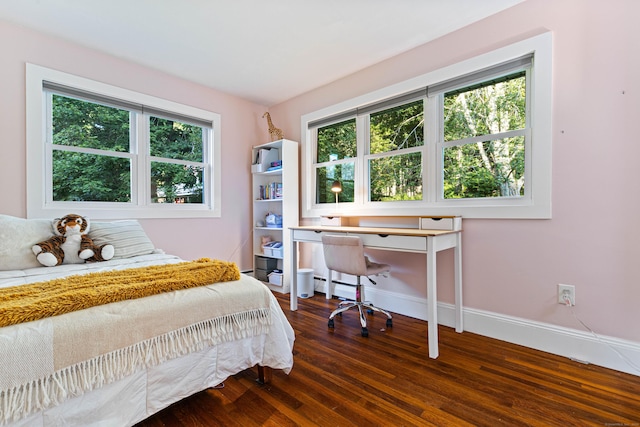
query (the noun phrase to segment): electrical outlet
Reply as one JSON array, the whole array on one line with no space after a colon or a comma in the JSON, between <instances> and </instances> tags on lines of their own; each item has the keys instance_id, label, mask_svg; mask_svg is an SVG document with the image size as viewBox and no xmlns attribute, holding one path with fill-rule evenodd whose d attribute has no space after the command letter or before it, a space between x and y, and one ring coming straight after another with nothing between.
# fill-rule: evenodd
<instances>
[{"instance_id":1,"label":"electrical outlet","mask_svg":"<svg viewBox=\"0 0 640 427\"><path fill-rule=\"evenodd\" d=\"M565 295L568 297L572 307L575 305L575 286L573 285L562 284L558 284L558 303L561 304L566 305Z\"/></svg>"}]
</instances>

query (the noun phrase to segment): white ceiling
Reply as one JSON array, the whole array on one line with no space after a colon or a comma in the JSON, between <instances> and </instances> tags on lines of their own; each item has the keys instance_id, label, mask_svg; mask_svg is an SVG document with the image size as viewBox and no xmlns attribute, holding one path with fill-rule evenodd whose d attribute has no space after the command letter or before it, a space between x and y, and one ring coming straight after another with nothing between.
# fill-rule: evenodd
<instances>
[{"instance_id":1,"label":"white ceiling","mask_svg":"<svg viewBox=\"0 0 640 427\"><path fill-rule=\"evenodd\" d=\"M268 106L276 104L323 85L451 32L519 3L524 0L89 0L0 0L0 19L20 24L156 69Z\"/></svg>"}]
</instances>

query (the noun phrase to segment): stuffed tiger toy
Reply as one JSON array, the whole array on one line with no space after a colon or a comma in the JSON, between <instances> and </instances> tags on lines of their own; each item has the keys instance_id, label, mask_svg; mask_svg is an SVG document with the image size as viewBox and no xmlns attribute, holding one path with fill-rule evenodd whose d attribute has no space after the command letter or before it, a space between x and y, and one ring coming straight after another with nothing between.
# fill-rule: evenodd
<instances>
[{"instance_id":1,"label":"stuffed tiger toy","mask_svg":"<svg viewBox=\"0 0 640 427\"><path fill-rule=\"evenodd\" d=\"M53 221L53 226L54 236L44 241L38 243L32 246L32 250L38 260L42 265L50 267L62 264L75 264L88 262L105 261L113 258L114 252L114 245L108 244L97 246L88 235L90 224L89 220L79 215L73 214L69 214L61 218L58 218Z\"/></svg>"}]
</instances>

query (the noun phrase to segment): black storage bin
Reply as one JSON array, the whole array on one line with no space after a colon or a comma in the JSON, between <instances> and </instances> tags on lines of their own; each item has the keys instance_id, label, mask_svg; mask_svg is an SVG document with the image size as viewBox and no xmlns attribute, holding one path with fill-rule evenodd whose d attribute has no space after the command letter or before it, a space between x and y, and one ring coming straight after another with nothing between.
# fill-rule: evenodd
<instances>
[{"instance_id":1,"label":"black storage bin","mask_svg":"<svg viewBox=\"0 0 640 427\"><path fill-rule=\"evenodd\" d=\"M270 270L258 269L257 267L254 272L254 275L256 279L261 281L268 282L269 280L268 275L270 272Z\"/></svg>"},{"instance_id":2,"label":"black storage bin","mask_svg":"<svg viewBox=\"0 0 640 427\"><path fill-rule=\"evenodd\" d=\"M266 270L269 272L277 268L277 259L265 257L257 256L255 258L255 268L258 269Z\"/></svg>"}]
</instances>

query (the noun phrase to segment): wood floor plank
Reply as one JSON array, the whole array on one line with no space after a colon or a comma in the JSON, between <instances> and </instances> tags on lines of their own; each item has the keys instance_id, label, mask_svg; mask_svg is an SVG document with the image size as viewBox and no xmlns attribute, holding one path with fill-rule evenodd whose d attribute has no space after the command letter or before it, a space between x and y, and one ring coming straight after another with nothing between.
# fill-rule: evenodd
<instances>
[{"instance_id":1,"label":"wood floor plank","mask_svg":"<svg viewBox=\"0 0 640 427\"><path fill-rule=\"evenodd\" d=\"M275 294L295 331L294 367L289 376L275 370L271 384L261 385L256 382L256 369L250 369L228 378L223 389L210 389L187 398L142 422L136 427L179 426L402 426L573 426L640 425L640 377L577 362L561 357L465 332L460 335L450 328L439 326L440 358L428 359L427 322L395 314L393 327L386 328L384 315L369 316L369 338L361 337L359 320L353 311L336 318L335 329L327 329L327 318L337 303L318 294L312 298L299 300L299 311L290 312L288 296Z\"/></svg>"}]
</instances>

